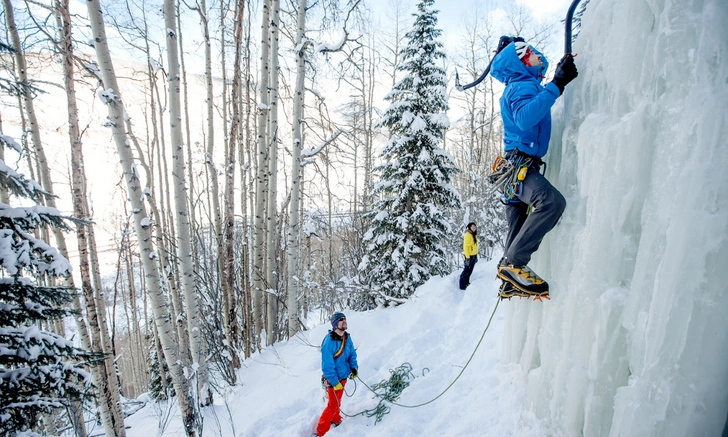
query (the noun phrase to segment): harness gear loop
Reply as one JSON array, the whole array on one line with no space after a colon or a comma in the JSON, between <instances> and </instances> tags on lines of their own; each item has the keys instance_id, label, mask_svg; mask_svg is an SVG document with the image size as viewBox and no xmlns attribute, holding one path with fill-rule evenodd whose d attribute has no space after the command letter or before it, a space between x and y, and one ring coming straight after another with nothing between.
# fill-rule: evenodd
<instances>
[{"instance_id":1,"label":"harness gear loop","mask_svg":"<svg viewBox=\"0 0 728 437\"><path fill-rule=\"evenodd\" d=\"M517 171L513 171L503 185L503 194L502 203L507 204L511 202L515 197L519 197L522 193L522 186L530 170L534 170L540 172L541 167L546 165L540 158L535 158L516 150L507 152L504 160L506 160L513 169L518 169Z\"/></svg>"}]
</instances>

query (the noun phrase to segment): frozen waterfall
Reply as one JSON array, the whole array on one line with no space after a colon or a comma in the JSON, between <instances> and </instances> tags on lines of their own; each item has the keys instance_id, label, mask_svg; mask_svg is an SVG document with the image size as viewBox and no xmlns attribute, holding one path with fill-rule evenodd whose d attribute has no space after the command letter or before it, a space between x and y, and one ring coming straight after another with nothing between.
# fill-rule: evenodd
<instances>
[{"instance_id":1,"label":"frozen waterfall","mask_svg":"<svg viewBox=\"0 0 728 437\"><path fill-rule=\"evenodd\" d=\"M583 19L583 30L574 45L580 74L554 109L554 130L548 158L548 176L568 199L567 209L559 225L548 235L531 266L551 282L551 301L544 304L514 300L508 303L502 362L518 364L527 387L528 408L557 436L718 437L724 428L728 406L728 1L722 0L591 0Z\"/></svg>"}]
</instances>

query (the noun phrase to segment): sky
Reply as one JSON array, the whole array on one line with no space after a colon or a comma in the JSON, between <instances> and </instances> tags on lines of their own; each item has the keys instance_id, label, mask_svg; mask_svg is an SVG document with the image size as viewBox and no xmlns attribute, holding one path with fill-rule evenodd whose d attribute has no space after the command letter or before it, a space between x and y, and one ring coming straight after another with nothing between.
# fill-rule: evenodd
<instances>
[{"instance_id":1,"label":"sky","mask_svg":"<svg viewBox=\"0 0 728 437\"><path fill-rule=\"evenodd\" d=\"M521 6L527 9L538 22L557 22L565 17L572 0L518 0L514 1L500 0L465 0L461 1L435 0L435 9L439 11L438 16L438 26L443 32L443 41L448 48L455 48L463 27L475 14L500 14L499 9ZM390 0L371 0L372 9L378 14L385 17L391 11ZM412 5L412 11L415 11L414 6L417 2L413 0L401 0L406 4Z\"/></svg>"}]
</instances>

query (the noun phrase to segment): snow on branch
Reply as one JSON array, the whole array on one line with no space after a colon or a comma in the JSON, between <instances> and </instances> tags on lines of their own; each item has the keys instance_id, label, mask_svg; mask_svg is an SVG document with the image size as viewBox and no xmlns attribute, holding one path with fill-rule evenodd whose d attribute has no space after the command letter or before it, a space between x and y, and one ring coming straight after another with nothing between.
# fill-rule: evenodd
<instances>
[{"instance_id":1,"label":"snow on branch","mask_svg":"<svg viewBox=\"0 0 728 437\"><path fill-rule=\"evenodd\" d=\"M91 61L79 60L81 67L87 72L85 76L91 76L96 78L100 82L98 83L103 83L102 75L98 65L95 61Z\"/></svg>"},{"instance_id":2,"label":"snow on branch","mask_svg":"<svg viewBox=\"0 0 728 437\"><path fill-rule=\"evenodd\" d=\"M41 273L45 273L55 276L68 275L71 271L71 264L56 249L32 235L32 230L41 225L49 225L61 228L65 230L71 230L64 220L70 219L62 216L57 209L38 205L30 207L13 207L0 202L0 266L9 276L19 275L23 269L29 269Z\"/></svg>"},{"instance_id":3,"label":"snow on branch","mask_svg":"<svg viewBox=\"0 0 728 437\"><path fill-rule=\"evenodd\" d=\"M344 33L343 37L335 44L317 43L313 46L315 51L321 53L325 53L338 52L342 50L347 41L349 41L349 35L346 29L343 29Z\"/></svg>"},{"instance_id":4,"label":"snow on branch","mask_svg":"<svg viewBox=\"0 0 728 437\"><path fill-rule=\"evenodd\" d=\"M24 197L36 200L42 195L47 196L51 196L51 194L46 191L35 181L27 178L10 167L5 164L3 160L0 160L0 185L5 187L14 194L20 197ZM0 142L11 145L10 144L5 136L0 136Z\"/></svg>"},{"instance_id":5,"label":"snow on branch","mask_svg":"<svg viewBox=\"0 0 728 437\"><path fill-rule=\"evenodd\" d=\"M112 88L107 89L99 91L97 95L100 100L105 104L109 104L113 103L118 100L120 100Z\"/></svg>"},{"instance_id":6,"label":"snow on branch","mask_svg":"<svg viewBox=\"0 0 728 437\"><path fill-rule=\"evenodd\" d=\"M49 245L42 240L36 238L31 234L19 230L18 232L22 237L26 239L30 246L30 249L40 255L40 257L30 262L42 273L47 273L53 276L64 276L71 273L72 267L68 260L59 253L56 248Z\"/></svg>"},{"instance_id":7,"label":"snow on branch","mask_svg":"<svg viewBox=\"0 0 728 437\"><path fill-rule=\"evenodd\" d=\"M31 320L44 320L61 318L67 315L68 311L64 304L71 300L76 289L69 287L48 287L36 285L30 278L19 276L0 278L0 309L4 322L16 326L20 326Z\"/></svg>"},{"instance_id":8,"label":"snow on branch","mask_svg":"<svg viewBox=\"0 0 728 437\"><path fill-rule=\"evenodd\" d=\"M41 205L36 205L28 207L13 207L7 204L0 202L0 229L14 229L19 227L25 229L33 229L38 226L46 224L60 227L63 230L67 231L72 230L64 220L69 220L79 224L88 224L87 221L75 218L63 216L58 209Z\"/></svg>"},{"instance_id":9,"label":"snow on branch","mask_svg":"<svg viewBox=\"0 0 728 437\"><path fill-rule=\"evenodd\" d=\"M345 132L343 130L339 130L327 139L321 144L317 147L313 149L306 149L301 151L302 158L312 157L317 154L325 147L330 144L337 139L339 135Z\"/></svg>"},{"instance_id":10,"label":"snow on branch","mask_svg":"<svg viewBox=\"0 0 728 437\"><path fill-rule=\"evenodd\" d=\"M14 150L18 153L22 153L22 147L17 143L13 137L6 135L0 134L0 143L2 143L6 145Z\"/></svg>"},{"instance_id":11,"label":"snow on branch","mask_svg":"<svg viewBox=\"0 0 728 437\"><path fill-rule=\"evenodd\" d=\"M407 298L399 298L392 296L390 296L379 290L373 290L382 297L385 301L392 302L396 303L397 305L402 304L407 302Z\"/></svg>"},{"instance_id":12,"label":"snow on branch","mask_svg":"<svg viewBox=\"0 0 728 437\"><path fill-rule=\"evenodd\" d=\"M334 44L330 44L318 43L314 44L314 51L321 53L325 53L338 52L342 50L345 45L348 41L354 41L357 39L350 39L349 34L347 30L347 24L352 12L355 10L361 1L362 0L357 0L351 7L347 13L347 17L344 21L343 29L344 35L338 43Z\"/></svg>"}]
</instances>

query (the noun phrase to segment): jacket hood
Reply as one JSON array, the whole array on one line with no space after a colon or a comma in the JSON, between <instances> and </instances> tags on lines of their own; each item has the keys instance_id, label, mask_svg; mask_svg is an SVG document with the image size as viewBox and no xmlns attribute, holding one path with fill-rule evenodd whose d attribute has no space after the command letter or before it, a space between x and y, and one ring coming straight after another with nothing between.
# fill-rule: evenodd
<instances>
[{"instance_id":1,"label":"jacket hood","mask_svg":"<svg viewBox=\"0 0 728 437\"><path fill-rule=\"evenodd\" d=\"M530 67L525 65L520 59L517 54L514 42L507 46L499 53L495 56L491 69L491 75L506 85L513 81L529 80L535 78L540 81L541 77L548 69L549 64L545 56L539 51L531 47L536 54L540 55L543 65Z\"/></svg>"},{"instance_id":2,"label":"jacket hood","mask_svg":"<svg viewBox=\"0 0 728 437\"><path fill-rule=\"evenodd\" d=\"M343 340L343 336L348 336L348 332L346 331L345 330L343 335L339 335L339 334L332 330L329 330L329 335L331 339L337 341L341 341Z\"/></svg>"}]
</instances>

